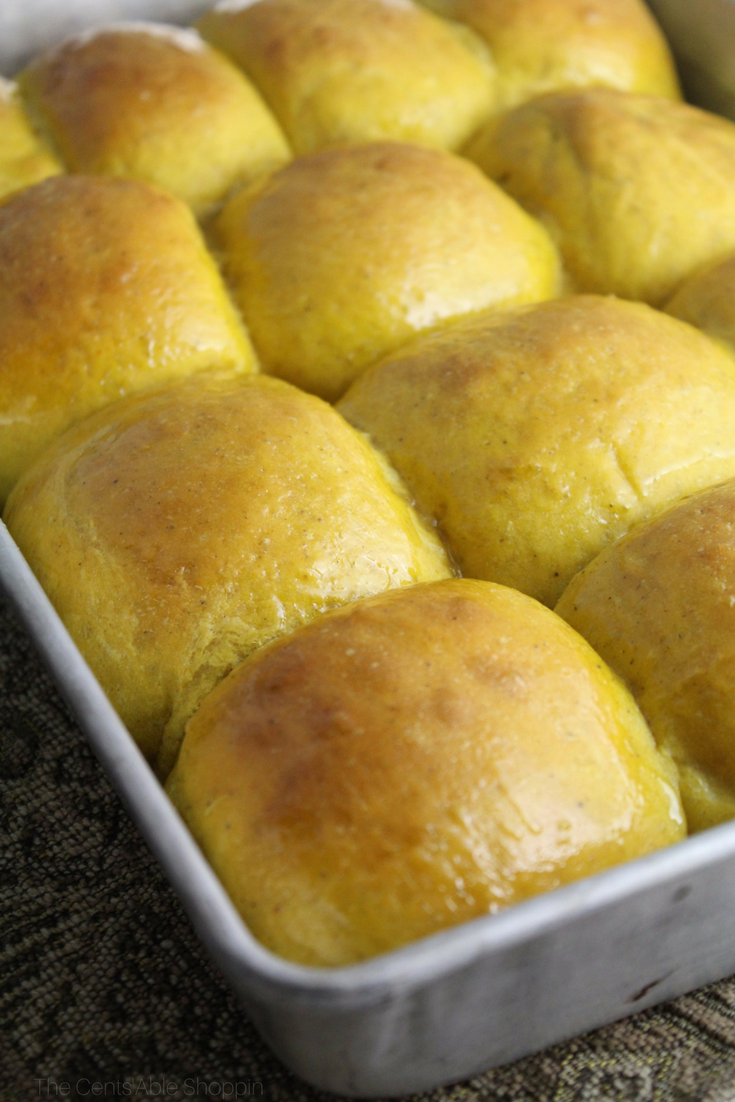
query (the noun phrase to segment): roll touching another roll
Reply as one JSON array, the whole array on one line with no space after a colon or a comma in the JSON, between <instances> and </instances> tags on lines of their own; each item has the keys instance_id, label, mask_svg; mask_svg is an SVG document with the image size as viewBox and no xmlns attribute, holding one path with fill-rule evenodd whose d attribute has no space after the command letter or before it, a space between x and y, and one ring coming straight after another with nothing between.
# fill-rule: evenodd
<instances>
[{"instance_id":1,"label":"roll touching another roll","mask_svg":"<svg viewBox=\"0 0 735 1102\"><path fill-rule=\"evenodd\" d=\"M16 85L0 77L0 202L6 196L63 171L61 166L49 149L45 148L32 129L18 97Z\"/></svg>"},{"instance_id":2,"label":"roll touching another roll","mask_svg":"<svg viewBox=\"0 0 735 1102\"><path fill-rule=\"evenodd\" d=\"M495 72L487 46L468 28L444 21L408 0L226 0L201 17L198 26L203 36L236 61L255 84L279 120L296 152L305 155L336 144L392 139L457 150L483 122L493 106Z\"/></svg>"},{"instance_id":3,"label":"roll touching another roll","mask_svg":"<svg viewBox=\"0 0 735 1102\"><path fill-rule=\"evenodd\" d=\"M413 342L368 370L345 395L338 408L385 452L415 496L420 508L435 519L463 574L513 586L553 606L572 577L619 534L684 495L735 474L735 356L693 328L643 305L595 296L572 296L552 302L470 318Z\"/></svg>"},{"instance_id":4,"label":"roll touching another roll","mask_svg":"<svg viewBox=\"0 0 735 1102\"><path fill-rule=\"evenodd\" d=\"M660 97L631 95L600 87L543 96L520 107L483 129L465 152L548 228L559 247L576 290L609 293L659 306L699 267L735 249L735 123L696 108Z\"/></svg>"},{"instance_id":5,"label":"roll touching another roll","mask_svg":"<svg viewBox=\"0 0 735 1102\"><path fill-rule=\"evenodd\" d=\"M630 695L582 639L550 611L517 592L487 583L456 580L409 588L353 604L321 618L253 655L208 697L188 726L180 756L166 787L253 932L269 949L304 965L347 965L510 905L679 840L685 831L673 765L657 748Z\"/></svg>"},{"instance_id":6,"label":"roll touching another roll","mask_svg":"<svg viewBox=\"0 0 735 1102\"><path fill-rule=\"evenodd\" d=\"M560 615L581 632L629 685L649 723L658 744L679 766L682 797L690 829L701 830L735 817L735 482L730 481L695 495L630 532L575 577L556 608Z\"/></svg>"},{"instance_id":7,"label":"roll touching another roll","mask_svg":"<svg viewBox=\"0 0 735 1102\"><path fill-rule=\"evenodd\" d=\"M496 67L496 111L506 110L542 94L569 88L599 85L636 93L681 98L675 67L667 42L643 0L471 0L421 0L427 7L447 18L464 21L489 45Z\"/></svg>"},{"instance_id":8,"label":"roll touching another roll","mask_svg":"<svg viewBox=\"0 0 735 1102\"><path fill-rule=\"evenodd\" d=\"M70 172L131 176L165 188L189 203L198 215L205 214L235 186L273 170L290 159L290 151L278 124L249 81L221 54L204 42L194 30L149 23L118 23L78 35L37 57L18 78L28 110L58 151Z\"/></svg>"},{"instance_id":9,"label":"roll touching another roll","mask_svg":"<svg viewBox=\"0 0 735 1102\"><path fill-rule=\"evenodd\" d=\"M330 150L297 160L262 183L239 193L226 204L211 229L223 257L224 271L251 332L263 369L330 400L335 400L368 365L420 332L457 317L493 306L501 307L553 297L560 289L558 256L545 230L471 164L449 153L408 144L379 142Z\"/></svg>"},{"instance_id":10,"label":"roll touching another roll","mask_svg":"<svg viewBox=\"0 0 735 1102\"><path fill-rule=\"evenodd\" d=\"M452 573L437 536L417 517L395 477L364 440L328 405L277 380L257 375L239 377L203 374L122 400L86 419L49 447L14 490L5 511L6 524L122 718L148 757L165 773L175 758L184 724L206 694L250 651L333 607L396 586L447 577Z\"/></svg>"},{"instance_id":11,"label":"roll touching another roll","mask_svg":"<svg viewBox=\"0 0 735 1102\"><path fill-rule=\"evenodd\" d=\"M137 181L100 177L56 176L17 194L0 206L0 505L21 473L52 438L78 419L126 394L163 381L216 367L250 372L257 366L249 341L189 209L177 198Z\"/></svg>"}]
</instances>

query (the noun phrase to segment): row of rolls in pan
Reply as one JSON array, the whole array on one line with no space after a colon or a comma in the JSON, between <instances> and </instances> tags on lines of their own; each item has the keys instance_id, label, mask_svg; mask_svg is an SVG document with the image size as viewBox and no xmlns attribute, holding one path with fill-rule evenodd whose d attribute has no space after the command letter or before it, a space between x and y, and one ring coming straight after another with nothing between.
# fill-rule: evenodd
<instances>
[{"instance_id":1,"label":"row of rolls in pan","mask_svg":"<svg viewBox=\"0 0 735 1102\"><path fill-rule=\"evenodd\" d=\"M682 103L664 43L641 5L604 3L437 3L438 15L407 1L262 0L218 5L196 32L128 25L78 37L32 62L2 100L0 181L10 181L0 207L0 487L6 523L143 752L151 760L253 931L270 949L307 965L349 964L656 849L735 815L735 755L730 746L735 590L730 531L735 502L735 366L729 309L735 239L735 126ZM510 15L523 9L529 29L524 41ZM583 73L583 30L595 44Z\"/></svg>"}]
</instances>

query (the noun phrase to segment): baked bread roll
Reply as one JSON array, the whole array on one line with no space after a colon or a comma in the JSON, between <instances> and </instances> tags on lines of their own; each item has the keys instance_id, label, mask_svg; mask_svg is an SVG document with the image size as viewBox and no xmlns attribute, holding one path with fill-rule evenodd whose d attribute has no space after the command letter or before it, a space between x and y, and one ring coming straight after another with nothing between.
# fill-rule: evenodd
<instances>
[{"instance_id":1,"label":"baked bread roll","mask_svg":"<svg viewBox=\"0 0 735 1102\"><path fill-rule=\"evenodd\" d=\"M690 106L659 97L629 95L609 89L597 88L545 96L523 105L482 130L465 152L528 210L542 220L558 244L576 290L615 294L659 306L668 299L680 283L699 267L735 248L735 123Z\"/></svg>"},{"instance_id":2,"label":"baked bread roll","mask_svg":"<svg viewBox=\"0 0 735 1102\"><path fill-rule=\"evenodd\" d=\"M701 830L735 817L735 537L735 483L730 481L691 497L632 531L593 561L568 587L556 610L581 633L628 683L649 723L658 744L679 767L682 795L690 830Z\"/></svg>"},{"instance_id":3,"label":"baked bread roll","mask_svg":"<svg viewBox=\"0 0 735 1102\"><path fill-rule=\"evenodd\" d=\"M334 149L298 159L267 180L237 194L227 203L210 229L221 252L225 272L250 330L264 370L333 401L366 366L419 332L473 311L552 297L559 289L558 256L545 230L469 163L446 152L397 143L376 143Z\"/></svg>"},{"instance_id":4,"label":"baked bread roll","mask_svg":"<svg viewBox=\"0 0 735 1102\"><path fill-rule=\"evenodd\" d=\"M506 110L542 94L578 86L603 85L630 92L681 98L675 67L666 41L643 0L470 0L421 0L425 5L447 18L465 22L489 45L497 69L496 90L496 110Z\"/></svg>"},{"instance_id":5,"label":"baked bread roll","mask_svg":"<svg viewBox=\"0 0 735 1102\"><path fill-rule=\"evenodd\" d=\"M305 155L331 145L388 138L453 149L459 148L488 116L494 101L494 70L487 47L468 28L442 20L407 0L245 0L227 0L203 16L197 25L204 37L233 58L255 83L279 120L296 152Z\"/></svg>"},{"instance_id":6,"label":"baked bread roll","mask_svg":"<svg viewBox=\"0 0 735 1102\"><path fill-rule=\"evenodd\" d=\"M735 255L731 254L705 266L683 283L666 305L666 312L695 326L715 338L722 340L735 348Z\"/></svg>"},{"instance_id":7,"label":"baked bread roll","mask_svg":"<svg viewBox=\"0 0 735 1102\"><path fill-rule=\"evenodd\" d=\"M33 131L18 99L16 85L0 77L0 201L6 196L62 171L62 167Z\"/></svg>"},{"instance_id":8,"label":"baked bread roll","mask_svg":"<svg viewBox=\"0 0 735 1102\"><path fill-rule=\"evenodd\" d=\"M684 829L674 766L657 748L631 697L590 648L555 615L520 593L484 582L456 580L407 588L354 604L327 615L255 654L206 699L190 723L167 789L254 934L273 951L304 965L346 965L499 909L681 839Z\"/></svg>"},{"instance_id":9,"label":"baked bread roll","mask_svg":"<svg viewBox=\"0 0 735 1102\"><path fill-rule=\"evenodd\" d=\"M77 419L133 390L214 367L253 371L256 363L248 339L188 208L176 198L135 180L57 175L11 197L0 210L0 504L19 475L52 438Z\"/></svg>"},{"instance_id":10,"label":"baked bread roll","mask_svg":"<svg viewBox=\"0 0 735 1102\"><path fill-rule=\"evenodd\" d=\"M418 519L396 478L362 438L330 406L278 380L256 375L235 377L205 373L119 401L74 427L45 451L12 493L5 514L6 524L113 703L146 755L165 773L174 760L185 723L206 694L250 651L333 607L395 586L447 577L452 573L436 534Z\"/></svg>"},{"instance_id":11,"label":"baked bread roll","mask_svg":"<svg viewBox=\"0 0 735 1102\"><path fill-rule=\"evenodd\" d=\"M513 586L553 606L574 574L619 535L683 495L735 475L735 356L694 329L644 305L594 296L572 296L554 302L471 318L409 344L364 373L337 407L354 426L370 434L406 481L423 512L435 518L463 574Z\"/></svg>"},{"instance_id":12,"label":"baked bread roll","mask_svg":"<svg viewBox=\"0 0 735 1102\"><path fill-rule=\"evenodd\" d=\"M18 79L31 115L54 144L70 172L131 176L165 188L189 203L198 215L204 215L235 186L275 169L291 158L281 129L251 84L224 56L204 42L195 31L149 23L122 23L78 35L36 58Z\"/></svg>"}]
</instances>

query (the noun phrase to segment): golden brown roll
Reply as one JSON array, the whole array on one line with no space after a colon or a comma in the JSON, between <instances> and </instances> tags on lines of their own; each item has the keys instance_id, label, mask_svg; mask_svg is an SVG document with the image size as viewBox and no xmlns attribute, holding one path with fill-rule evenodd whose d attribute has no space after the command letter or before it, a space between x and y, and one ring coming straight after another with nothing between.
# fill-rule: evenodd
<instances>
[{"instance_id":1,"label":"golden brown roll","mask_svg":"<svg viewBox=\"0 0 735 1102\"><path fill-rule=\"evenodd\" d=\"M235 377L203 374L120 400L76 426L49 447L18 484L7 505L5 522L113 703L145 753L165 772L174 760L185 723L203 698L233 666L258 646L333 607L396 586L450 576L451 570L436 535L418 519L395 476L364 441L330 406L277 380L257 375Z\"/></svg>"},{"instance_id":2,"label":"golden brown roll","mask_svg":"<svg viewBox=\"0 0 735 1102\"><path fill-rule=\"evenodd\" d=\"M289 160L290 152L280 128L252 85L224 56L204 42L195 31L149 23L120 23L78 35L36 58L18 79L31 114L59 152L71 172L131 176L168 189L190 204L198 215L204 214L236 185L273 170Z\"/></svg>"},{"instance_id":3,"label":"golden brown roll","mask_svg":"<svg viewBox=\"0 0 735 1102\"><path fill-rule=\"evenodd\" d=\"M454 149L462 145L488 115L494 102L494 70L487 47L468 28L442 20L408 0L259 0L252 4L225 1L203 16L198 25L203 36L232 57L252 79L276 115L296 151L302 155L336 144L389 138Z\"/></svg>"},{"instance_id":4,"label":"golden brown roll","mask_svg":"<svg viewBox=\"0 0 735 1102\"><path fill-rule=\"evenodd\" d=\"M630 95L609 89L600 88L543 96L516 109L481 131L466 153L552 232L577 290L617 294L660 306L683 280L703 264L735 248L735 123L690 106L659 97Z\"/></svg>"},{"instance_id":5,"label":"golden brown roll","mask_svg":"<svg viewBox=\"0 0 735 1102\"><path fill-rule=\"evenodd\" d=\"M471 164L447 152L398 143L375 143L330 150L296 160L264 182L232 197L211 227L234 295L248 324L264 370L329 399L336 399L367 365L419 332L436 326L453 317L485 308L549 298L559 291L559 260L546 232Z\"/></svg>"},{"instance_id":6,"label":"golden brown roll","mask_svg":"<svg viewBox=\"0 0 735 1102\"><path fill-rule=\"evenodd\" d=\"M61 166L33 131L18 99L16 85L0 77L0 200L12 193L62 171Z\"/></svg>"},{"instance_id":7,"label":"golden brown roll","mask_svg":"<svg viewBox=\"0 0 735 1102\"><path fill-rule=\"evenodd\" d=\"M256 364L248 339L188 208L176 198L137 181L100 177L56 176L15 195L0 207L0 504L19 475L48 442L71 423L127 393L168 379L212 368L252 371Z\"/></svg>"},{"instance_id":8,"label":"golden brown roll","mask_svg":"<svg viewBox=\"0 0 735 1102\"><path fill-rule=\"evenodd\" d=\"M417 498L421 510L435 518L463 574L508 584L554 605L573 575L619 535L676 499L735 474L735 356L694 329L644 305L595 296L572 296L549 303L468 319L412 343L366 372L338 405L345 417L383 449Z\"/></svg>"},{"instance_id":9,"label":"golden brown roll","mask_svg":"<svg viewBox=\"0 0 735 1102\"><path fill-rule=\"evenodd\" d=\"M603 85L630 92L681 98L675 67L666 41L643 0L471 0L421 0L425 5L447 18L464 21L489 45L497 68L496 110L508 109L544 93L578 86Z\"/></svg>"},{"instance_id":10,"label":"golden brown roll","mask_svg":"<svg viewBox=\"0 0 735 1102\"><path fill-rule=\"evenodd\" d=\"M582 634L630 685L658 743L679 767L682 797L690 828L697 831L735 817L735 483L731 481L698 494L640 526L605 551L571 582L556 610Z\"/></svg>"},{"instance_id":11,"label":"golden brown roll","mask_svg":"<svg viewBox=\"0 0 735 1102\"><path fill-rule=\"evenodd\" d=\"M550 611L515 591L483 582L456 580L414 587L362 601L318 619L252 656L209 696L189 724L180 755L166 787L253 933L271 950L300 963L324 966L349 964L504 907L679 840L685 832L673 765L659 752L629 693L582 639Z\"/></svg>"}]
</instances>

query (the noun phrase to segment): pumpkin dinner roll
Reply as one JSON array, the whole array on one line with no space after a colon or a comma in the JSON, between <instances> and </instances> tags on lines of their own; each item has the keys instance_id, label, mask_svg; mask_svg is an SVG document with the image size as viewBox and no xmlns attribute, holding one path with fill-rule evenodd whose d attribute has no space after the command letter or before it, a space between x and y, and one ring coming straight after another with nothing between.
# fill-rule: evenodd
<instances>
[{"instance_id":1,"label":"pumpkin dinner roll","mask_svg":"<svg viewBox=\"0 0 735 1102\"><path fill-rule=\"evenodd\" d=\"M389 138L453 149L462 145L488 116L494 101L494 69L487 47L469 28L446 22L409 0L226 0L201 18L198 25L202 35L241 65L275 113L297 153L305 154L336 144Z\"/></svg>"},{"instance_id":2,"label":"pumpkin dinner roll","mask_svg":"<svg viewBox=\"0 0 735 1102\"><path fill-rule=\"evenodd\" d=\"M666 312L691 324L707 333L712 337L722 340L735 348L735 254L730 254L723 259L719 259L705 266L683 283L665 306Z\"/></svg>"},{"instance_id":3,"label":"pumpkin dinner roll","mask_svg":"<svg viewBox=\"0 0 735 1102\"><path fill-rule=\"evenodd\" d=\"M730 481L692 496L637 528L607 549L574 578L557 607L557 612L582 633L630 686L658 743L673 759L679 768L682 797L690 829L699 830L735 818L735 482Z\"/></svg>"},{"instance_id":4,"label":"pumpkin dinner roll","mask_svg":"<svg viewBox=\"0 0 735 1102\"><path fill-rule=\"evenodd\" d=\"M0 201L7 195L31 185L47 177L62 172L62 167L49 150L45 148L33 130L18 98L16 85L0 77Z\"/></svg>"},{"instance_id":5,"label":"pumpkin dinner roll","mask_svg":"<svg viewBox=\"0 0 735 1102\"><path fill-rule=\"evenodd\" d=\"M697 108L660 97L631 95L604 87L546 95L523 105L483 129L468 147L466 154L547 226L558 245L576 290L610 293L660 306L695 269L735 249L735 123Z\"/></svg>"},{"instance_id":6,"label":"pumpkin dinner roll","mask_svg":"<svg viewBox=\"0 0 735 1102\"><path fill-rule=\"evenodd\" d=\"M264 370L331 400L336 399L366 366L419 332L472 311L553 297L559 291L559 266L556 251L544 229L469 163L447 152L392 142L343 147L297 159L268 179L230 198L210 228L221 254L224 270L250 330Z\"/></svg>"},{"instance_id":7,"label":"pumpkin dinner roll","mask_svg":"<svg viewBox=\"0 0 735 1102\"><path fill-rule=\"evenodd\" d=\"M681 98L674 62L664 36L643 0L470 0L422 0L423 4L446 18L463 21L489 45L497 70L495 89L496 110L506 110L542 94L577 86L604 85L631 92Z\"/></svg>"},{"instance_id":8,"label":"pumpkin dinner roll","mask_svg":"<svg viewBox=\"0 0 735 1102\"><path fill-rule=\"evenodd\" d=\"M426 514L435 518L463 574L511 585L553 606L574 574L620 534L685 494L735 475L735 355L693 328L641 304L594 296L572 296L552 302L470 318L414 341L368 370L345 395L338 409L388 455Z\"/></svg>"},{"instance_id":9,"label":"pumpkin dinner roll","mask_svg":"<svg viewBox=\"0 0 735 1102\"><path fill-rule=\"evenodd\" d=\"M260 645L335 606L396 586L448 577L452 572L436 534L417 517L395 475L333 408L275 378L205 373L120 400L72 428L45 451L12 493L4 515L8 527L120 715L148 757L165 773L175 757L185 723L204 697L233 666Z\"/></svg>"},{"instance_id":10,"label":"pumpkin dinner roll","mask_svg":"<svg viewBox=\"0 0 735 1102\"><path fill-rule=\"evenodd\" d=\"M50 440L74 421L134 390L213 367L251 372L257 366L247 336L189 209L177 198L137 181L99 177L56 176L14 195L0 207L0 504L19 475Z\"/></svg>"},{"instance_id":11,"label":"pumpkin dinner roll","mask_svg":"<svg viewBox=\"0 0 735 1102\"><path fill-rule=\"evenodd\" d=\"M198 215L204 214L234 186L279 167L291 157L281 129L253 86L228 59L204 42L195 31L151 23L119 23L79 34L37 57L18 78L29 111L72 172L131 176L165 188L189 203Z\"/></svg>"},{"instance_id":12,"label":"pumpkin dinner roll","mask_svg":"<svg viewBox=\"0 0 735 1102\"><path fill-rule=\"evenodd\" d=\"M252 656L206 699L190 723L167 789L251 930L269 949L301 964L344 966L500 909L681 839L685 831L674 766L656 747L644 721L626 689L585 642L553 613L513 590L485 582L453 580L386 593L328 614Z\"/></svg>"}]
</instances>

